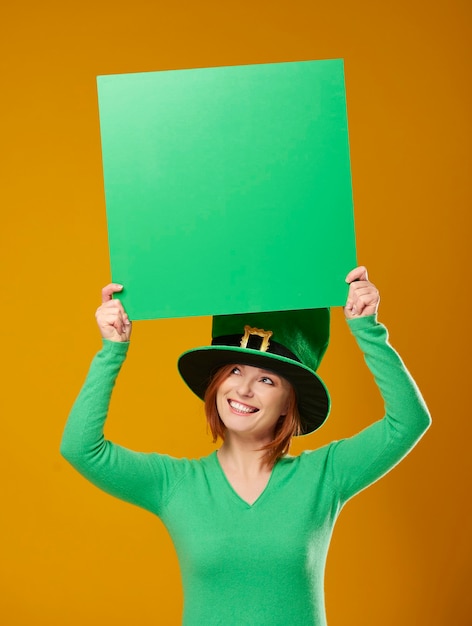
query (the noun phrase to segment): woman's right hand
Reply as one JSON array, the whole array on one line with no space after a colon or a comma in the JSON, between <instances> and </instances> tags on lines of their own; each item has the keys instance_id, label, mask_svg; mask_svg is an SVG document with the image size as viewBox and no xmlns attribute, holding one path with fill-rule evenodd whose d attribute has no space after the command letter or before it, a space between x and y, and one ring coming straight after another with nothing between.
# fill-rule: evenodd
<instances>
[{"instance_id":1,"label":"woman's right hand","mask_svg":"<svg viewBox=\"0 0 472 626\"><path fill-rule=\"evenodd\" d=\"M100 332L101 336L105 339L116 342L126 342L130 340L132 325L122 304L119 299L113 299L113 294L122 291L123 286L115 283L110 283L102 289L102 303L96 312L96 319Z\"/></svg>"}]
</instances>

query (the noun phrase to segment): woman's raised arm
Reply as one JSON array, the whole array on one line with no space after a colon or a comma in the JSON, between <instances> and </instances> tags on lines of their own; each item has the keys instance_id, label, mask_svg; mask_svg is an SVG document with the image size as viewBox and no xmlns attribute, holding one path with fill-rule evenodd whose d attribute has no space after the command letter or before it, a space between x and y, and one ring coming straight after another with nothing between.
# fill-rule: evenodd
<instances>
[{"instance_id":1,"label":"woman's raised arm","mask_svg":"<svg viewBox=\"0 0 472 626\"><path fill-rule=\"evenodd\" d=\"M122 285L108 284L102 291L102 303L96 312L96 318L102 338L102 348L93 359L86 379L69 415L61 443L61 453L77 471L94 484L105 491L119 498L150 510L158 514L167 492L168 482L172 479L160 455L136 452L118 445L106 439L103 432L109 409L112 392L117 378L127 354L132 325L120 301L113 298L113 294L122 290Z\"/></svg>"},{"instance_id":2,"label":"woman's raised arm","mask_svg":"<svg viewBox=\"0 0 472 626\"><path fill-rule=\"evenodd\" d=\"M387 329L376 319L380 298L377 288L369 281L366 268L358 267L351 271L346 278L350 288L344 312L350 328L363 352L366 363L373 375L384 402L385 416L353 437L334 443L331 448L331 468L334 481L344 501L375 481L395 466L413 447L432 423L429 412L418 388L399 355L390 345ZM353 411L366 411L361 396L353 399Z\"/></svg>"}]
</instances>

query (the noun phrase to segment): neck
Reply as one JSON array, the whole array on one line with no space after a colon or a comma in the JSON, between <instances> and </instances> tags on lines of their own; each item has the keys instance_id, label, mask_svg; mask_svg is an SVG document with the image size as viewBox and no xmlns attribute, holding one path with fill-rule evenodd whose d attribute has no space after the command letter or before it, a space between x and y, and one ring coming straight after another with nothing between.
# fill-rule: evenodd
<instances>
[{"instance_id":1,"label":"neck","mask_svg":"<svg viewBox=\"0 0 472 626\"><path fill-rule=\"evenodd\" d=\"M263 460L265 452L258 449L264 443L245 440L241 440L228 433L218 453L218 457L226 466L230 465L233 469L246 474L252 474L270 471L270 469Z\"/></svg>"}]
</instances>

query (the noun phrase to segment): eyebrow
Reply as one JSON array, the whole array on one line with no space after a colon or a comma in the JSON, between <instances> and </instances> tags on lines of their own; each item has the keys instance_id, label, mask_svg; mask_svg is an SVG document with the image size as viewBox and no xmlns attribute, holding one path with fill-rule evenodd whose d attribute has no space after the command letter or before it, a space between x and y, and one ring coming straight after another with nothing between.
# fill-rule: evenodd
<instances>
[{"instance_id":1,"label":"eyebrow","mask_svg":"<svg viewBox=\"0 0 472 626\"><path fill-rule=\"evenodd\" d=\"M252 365L240 363L236 363L231 366L234 367L241 368L245 368L248 367L259 371L259 373L274 377L281 378L279 379L283 378L283 376L273 370L262 368Z\"/></svg>"}]
</instances>

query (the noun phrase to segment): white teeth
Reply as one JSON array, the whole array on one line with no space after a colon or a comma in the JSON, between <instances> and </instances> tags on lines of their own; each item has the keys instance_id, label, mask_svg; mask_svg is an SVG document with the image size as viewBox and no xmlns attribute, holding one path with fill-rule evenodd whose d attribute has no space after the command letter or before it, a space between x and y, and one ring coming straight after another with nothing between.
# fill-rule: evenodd
<instances>
[{"instance_id":1,"label":"white teeth","mask_svg":"<svg viewBox=\"0 0 472 626\"><path fill-rule=\"evenodd\" d=\"M229 403L232 408L239 412L246 413L253 413L257 411L259 409L249 407L247 406L234 401L230 401Z\"/></svg>"}]
</instances>

